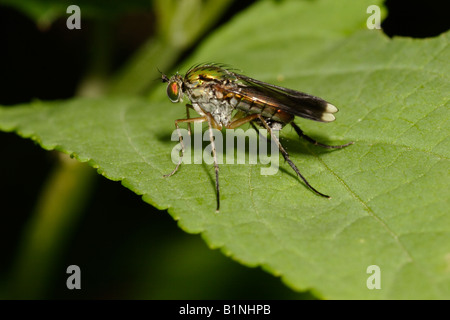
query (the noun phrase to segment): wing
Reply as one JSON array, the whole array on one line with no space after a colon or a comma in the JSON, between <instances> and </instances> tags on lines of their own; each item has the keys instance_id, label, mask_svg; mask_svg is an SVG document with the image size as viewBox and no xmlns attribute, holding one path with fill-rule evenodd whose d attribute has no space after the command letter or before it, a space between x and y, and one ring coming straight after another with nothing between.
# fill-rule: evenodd
<instances>
[{"instance_id":1,"label":"wing","mask_svg":"<svg viewBox=\"0 0 450 320\"><path fill-rule=\"evenodd\" d=\"M234 92L234 93L246 96L250 98L257 99L265 103L273 106L290 114L317 121L324 122L330 122L335 120L334 114L339 110L335 106L320 98L305 93L282 87L256 80L240 74L235 74L238 80L238 84Z\"/></svg>"}]
</instances>

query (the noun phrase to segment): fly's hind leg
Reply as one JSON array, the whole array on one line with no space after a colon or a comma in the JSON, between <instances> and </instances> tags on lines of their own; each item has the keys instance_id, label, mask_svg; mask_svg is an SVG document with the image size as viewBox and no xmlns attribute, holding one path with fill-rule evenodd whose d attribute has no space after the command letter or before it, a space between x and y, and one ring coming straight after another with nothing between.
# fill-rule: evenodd
<instances>
[{"instance_id":1,"label":"fly's hind leg","mask_svg":"<svg viewBox=\"0 0 450 320\"><path fill-rule=\"evenodd\" d=\"M256 129L253 122L254 120L258 120L264 126L271 136L272 141L274 141L277 145L284 158L289 164L296 173L303 181L309 189L310 188L314 192L319 195L327 198L331 197L320 192L310 185L306 179L300 172L294 163L290 159L288 154L281 144L279 140L274 133L272 129L264 118L264 117L259 114L252 114L236 120L229 124L226 128L234 128L244 124L245 123L250 122L252 126Z\"/></svg>"},{"instance_id":2,"label":"fly's hind leg","mask_svg":"<svg viewBox=\"0 0 450 320\"><path fill-rule=\"evenodd\" d=\"M313 144L324 148L331 149L340 149L348 146L354 144L354 142L350 142L346 144L340 145L327 145L319 142L304 134L300 127L298 126L293 122L290 123L300 138L304 138L307 141Z\"/></svg>"},{"instance_id":3,"label":"fly's hind leg","mask_svg":"<svg viewBox=\"0 0 450 320\"><path fill-rule=\"evenodd\" d=\"M263 125L267 130L270 133L272 141L274 141L277 145L284 158L286 161L296 173L303 181L309 189L310 189L317 194L321 196L326 198L330 198L331 197L320 192L310 185L308 181L306 179L300 172L294 163L290 160L289 155L285 149L284 149L279 140L273 132L272 128L271 128L261 115L258 114L258 118Z\"/></svg>"}]
</instances>

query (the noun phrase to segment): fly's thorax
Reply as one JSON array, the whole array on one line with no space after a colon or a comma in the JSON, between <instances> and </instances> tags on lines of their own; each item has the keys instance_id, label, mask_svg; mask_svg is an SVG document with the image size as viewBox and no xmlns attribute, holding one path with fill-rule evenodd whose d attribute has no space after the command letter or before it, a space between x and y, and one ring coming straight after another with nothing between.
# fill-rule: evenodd
<instances>
[{"instance_id":1,"label":"fly's thorax","mask_svg":"<svg viewBox=\"0 0 450 320\"><path fill-rule=\"evenodd\" d=\"M231 121L231 116L233 109L228 100L224 98L223 94L216 87L217 82L213 81L204 81L200 84L199 82L185 82L186 93L194 108L199 114L203 115L206 113L210 113L218 124L226 127Z\"/></svg>"},{"instance_id":2,"label":"fly's thorax","mask_svg":"<svg viewBox=\"0 0 450 320\"><path fill-rule=\"evenodd\" d=\"M192 105L196 112L203 116L206 113L210 113L218 124L222 126L228 126L231 122L232 114L234 109L227 100L220 100L215 98L209 99L205 99L201 98L197 100L192 100Z\"/></svg>"},{"instance_id":3,"label":"fly's thorax","mask_svg":"<svg viewBox=\"0 0 450 320\"><path fill-rule=\"evenodd\" d=\"M191 85L196 86L201 86L205 85L209 83L216 83L224 81L227 82L233 82L237 80L236 76L231 72L217 65L200 65L194 67L187 72L184 79L185 83L193 84Z\"/></svg>"}]
</instances>

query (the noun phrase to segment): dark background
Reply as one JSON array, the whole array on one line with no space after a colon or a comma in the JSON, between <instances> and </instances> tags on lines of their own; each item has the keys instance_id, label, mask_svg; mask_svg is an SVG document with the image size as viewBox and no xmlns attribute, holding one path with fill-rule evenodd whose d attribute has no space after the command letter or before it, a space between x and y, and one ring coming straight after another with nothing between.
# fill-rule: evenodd
<instances>
[{"instance_id":1,"label":"dark background","mask_svg":"<svg viewBox=\"0 0 450 320\"><path fill-rule=\"evenodd\" d=\"M310 293L298 294L285 287L279 280L261 270L248 268L232 261L216 250L210 251L199 236L183 233L166 211L159 211L144 202L136 195L116 182L97 176L90 202L61 260L64 267L75 263L82 268L83 290L70 291L65 288L66 270L61 271L59 280L52 284L44 298L119 298L200 299L268 299L315 298ZM58 20L47 30L39 30L35 23L19 12L0 5L0 105L10 105L26 103L36 98L44 100L72 98L87 67L85 63L89 54L90 29L88 20L75 34L66 28L65 19ZM29 219L41 189L56 160L55 153L45 151L31 141L20 138L16 134L0 132L1 160L0 207L3 221L0 225L0 279L6 274L14 258L25 224ZM448 10L444 8L445 1L403 1L387 0L388 15L382 24L383 31L390 37L399 36L422 38L435 36L449 29ZM152 33L151 12L126 14L115 26L115 36L113 66L117 69L139 46ZM255 1L238 1L218 23L216 28L225 22L233 15L251 5ZM130 260L122 261L120 252L134 248L135 252L127 253ZM141 276L147 272L149 285L143 286ZM154 246L148 247L148 240L150 234L153 238ZM207 283L209 289L199 289L201 283ZM186 249L196 253L189 256Z\"/></svg>"}]
</instances>

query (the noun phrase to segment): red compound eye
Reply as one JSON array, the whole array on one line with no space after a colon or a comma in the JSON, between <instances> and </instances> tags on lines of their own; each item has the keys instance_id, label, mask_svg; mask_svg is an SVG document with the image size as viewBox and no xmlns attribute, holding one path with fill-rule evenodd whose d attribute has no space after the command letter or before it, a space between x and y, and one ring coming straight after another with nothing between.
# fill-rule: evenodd
<instances>
[{"instance_id":1,"label":"red compound eye","mask_svg":"<svg viewBox=\"0 0 450 320\"><path fill-rule=\"evenodd\" d=\"M167 88L167 94L169 98L172 102L178 102L180 99L180 88L178 83L176 82L170 82Z\"/></svg>"}]
</instances>

